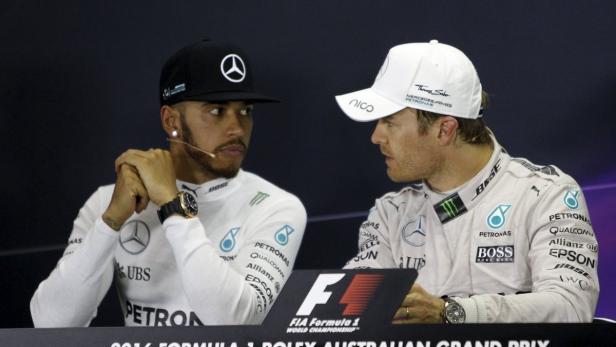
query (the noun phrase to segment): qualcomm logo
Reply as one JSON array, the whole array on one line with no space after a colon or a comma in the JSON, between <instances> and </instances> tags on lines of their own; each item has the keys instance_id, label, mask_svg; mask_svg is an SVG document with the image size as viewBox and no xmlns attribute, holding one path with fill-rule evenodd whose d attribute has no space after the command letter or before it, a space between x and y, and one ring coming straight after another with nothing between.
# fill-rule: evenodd
<instances>
[{"instance_id":1,"label":"qualcomm logo","mask_svg":"<svg viewBox=\"0 0 616 347\"><path fill-rule=\"evenodd\" d=\"M246 75L246 68L244 63L242 59L239 55L235 54L229 54L222 59L220 67L223 75L226 79L234 83L238 83L243 81Z\"/></svg>"},{"instance_id":2,"label":"qualcomm logo","mask_svg":"<svg viewBox=\"0 0 616 347\"><path fill-rule=\"evenodd\" d=\"M133 220L126 223L120 232L119 243L124 250L130 254L136 255L144 251L148 245L150 240L150 230L145 222L138 220Z\"/></svg>"},{"instance_id":3,"label":"qualcomm logo","mask_svg":"<svg viewBox=\"0 0 616 347\"><path fill-rule=\"evenodd\" d=\"M425 220L425 215L420 215L418 219L413 219L403 228L402 233L402 237L405 242L415 247L422 247L425 243L425 238L426 234L423 227Z\"/></svg>"},{"instance_id":4,"label":"qualcomm logo","mask_svg":"<svg viewBox=\"0 0 616 347\"><path fill-rule=\"evenodd\" d=\"M219 245L221 250L224 252L228 252L232 250L235 246L236 242L235 238L241 228L237 227L229 230L225 235L222 240L221 240Z\"/></svg>"},{"instance_id":5,"label":"qualcomm logo","mask_svg":"<svg viewBox=\"0 0 616 347\"><path fill-rule=\"evenodd\" d=\"M276 230L275 237L275 241L279 244L283 246L287 244L289 240L289 235L293 233L294 229L290 226L288 225L284 225L284 226L277 231Z\"/></svg>"},{"instance_id":6,"label":"qualcomm logo","mask_svg":"<svg viewBox=\"0 0 616 347\"><path fill-rule=\"evenodd\" d=\"M511 205L504 204L500 204L491 212L487 219L487 222L488 226L494 229L499 228L504 225L506 219L505 216L506 213L511 206Z\"/></svg>"},{"instance_id":7,"label":"qualcomm logo","mask_svg":"<svg viewBox=\"0 0 616 347\"><path fill-rule=\"evenodd\" d=\"M579 194L579 191L575 190L569 190L571 191L567 191L564 197L564 202L566 206L572 209L576 209L579 207L579 203L577 198Z\"/></svg>"}]
</instances>

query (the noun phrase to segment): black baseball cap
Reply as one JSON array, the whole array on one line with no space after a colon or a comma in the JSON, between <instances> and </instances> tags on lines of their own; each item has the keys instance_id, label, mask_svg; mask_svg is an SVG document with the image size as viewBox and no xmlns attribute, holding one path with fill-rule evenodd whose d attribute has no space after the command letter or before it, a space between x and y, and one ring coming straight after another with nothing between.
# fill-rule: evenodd
<instances>
[{"instance_id":1,"label":"black baseball cap","mask_svg":"<svg viewBox=\"0 0 616 347\"><path fill-rule=\"evenodd\" d=\"M159 87L160 105L170 105L182 101L248 101L257 103L272 102L279 102L279 100L257 93L253 85L253 77L247 55L237 47L230 44L204 39L179 50L168 59L162 68Z\"/></svg>"}]
</instances>

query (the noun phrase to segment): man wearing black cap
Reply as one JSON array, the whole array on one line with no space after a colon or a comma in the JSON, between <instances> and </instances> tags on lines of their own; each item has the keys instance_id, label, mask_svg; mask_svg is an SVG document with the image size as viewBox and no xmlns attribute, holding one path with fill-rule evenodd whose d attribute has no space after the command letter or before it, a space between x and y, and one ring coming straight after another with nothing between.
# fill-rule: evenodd
<instances>
[{"instance_id":1,"label":"man wearing black cap","mask_svg":"<svg viewBox=\"0 0 616 347\"><path fill-rule=\"evenodd\" d=\"M36 327L87 326L96 314L97 307L108 290L115 275L126 325L162 326L261 323L290 273L302 238L306 222L306 210L297 198L255 175L240 169L250 140L253 103L276 101L254 92L251 71L245 54L232 45L205 40L182 49L169 58L162 70L160 83L161 121L170 142L170 150L153 149L146 151L131 149L119 156L115 163L117 178L115 185L100 187L80 210L63 256L50 276L40 284L31 301L32 318Z\"/></svg>"}]
</instances>

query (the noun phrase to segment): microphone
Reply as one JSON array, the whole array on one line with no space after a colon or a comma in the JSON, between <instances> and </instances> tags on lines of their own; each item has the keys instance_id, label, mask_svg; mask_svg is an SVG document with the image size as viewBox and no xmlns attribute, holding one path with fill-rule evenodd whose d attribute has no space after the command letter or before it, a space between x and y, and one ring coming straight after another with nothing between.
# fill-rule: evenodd
<instances>
[{"instance_id":1,"label":"microphone","mask_svg":"<svg viewBox=\"0 0 616 347\"><path fill-rule=\"evenodd\" d=\"M167 141L170 142L180 143L188 146L194 149L203 153L204 153L212 158L216 158L216 156L215 154L204 150L188 143L180 140L176 139L167 138Z\"/></svg>"}]
</instances>

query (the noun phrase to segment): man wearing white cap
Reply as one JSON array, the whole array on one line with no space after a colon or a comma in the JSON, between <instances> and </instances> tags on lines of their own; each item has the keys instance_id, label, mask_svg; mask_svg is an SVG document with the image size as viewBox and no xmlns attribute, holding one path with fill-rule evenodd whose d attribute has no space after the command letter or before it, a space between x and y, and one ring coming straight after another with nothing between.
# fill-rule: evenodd
<instances>
[{"instance_id":1,"label":"man wearing white cap","mask_svg":"<svg viewBox=\"0 0 616 347\"><path fill-rule=\"evenodd\" d=\"M575 180L554 166L538 166L524 159L511 157L498 143L483 121L482 114L488 103L473 63L459 50L434 40L429 43L411 43L391 48L371 88L335 97L339 105L352 120L364 122L378 120L371 139L385 156L388 176L395 182L413 182L397 193L389 193L378 199L359 231L359 254L347 263L346 268L416 268L420 275L393 318L395 323L590 322L594 314L599 292L597 272L598 247L581 189Z\"/></svg>"}]
</instances>

